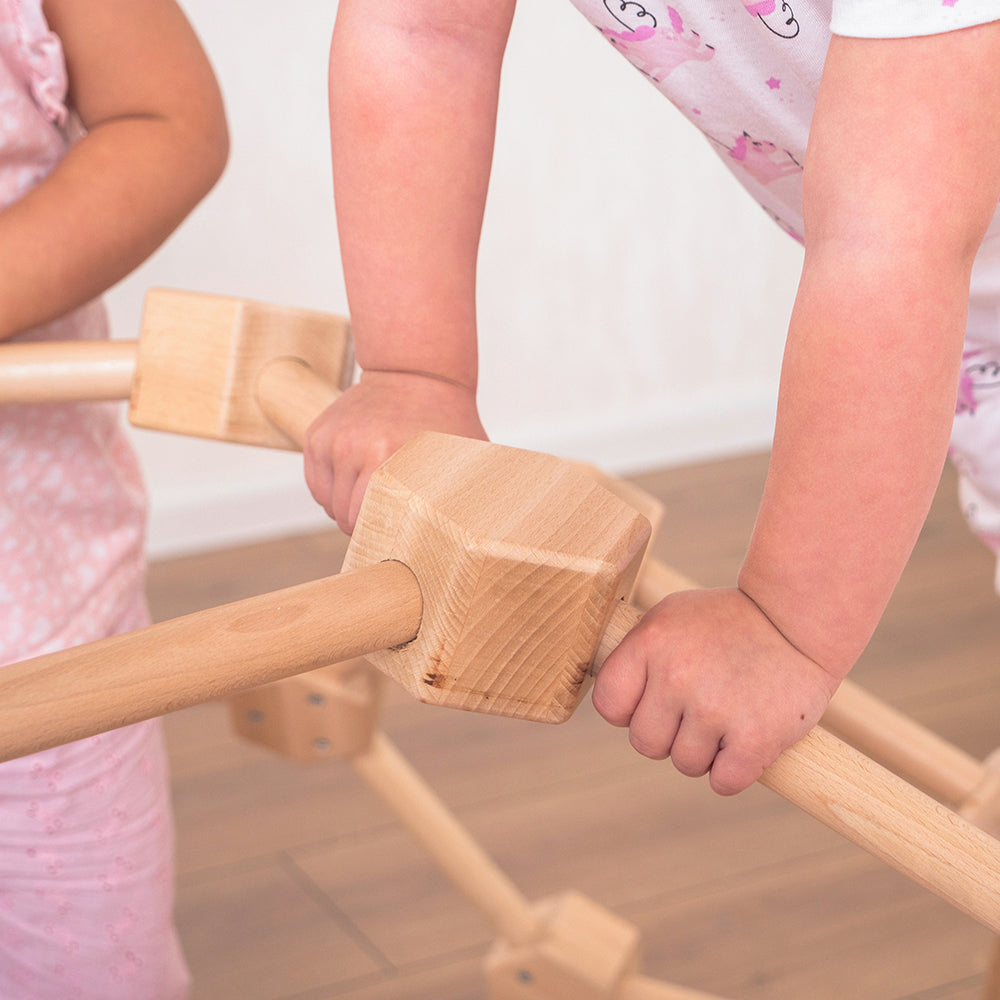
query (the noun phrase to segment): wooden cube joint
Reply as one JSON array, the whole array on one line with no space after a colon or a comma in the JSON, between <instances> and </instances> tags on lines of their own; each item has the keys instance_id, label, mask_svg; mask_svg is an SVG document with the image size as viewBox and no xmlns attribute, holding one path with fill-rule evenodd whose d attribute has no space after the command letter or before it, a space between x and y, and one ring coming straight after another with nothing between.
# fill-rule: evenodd
<instances>
[{"instance_id":1,"label":"wooden cube joint","mask_svg":"<svg viewBox=\"0 0 1000 1000\"><path fill-rule=\"evenodd\" d=\"M572 465L551 456L428 432L416 438L384 463L371 479L344 566L346 571L384 560L398 560L414 571L423 595L424 615L417 638L403 648L371 654L368 659L417 698L429 703L546 722L562 722L573 713L587 687L592 658L614 607L630 593L651 530L647 519Z\"/></svg>"},{"instance_id":2,"label":"wooden cube joint","mask_svg":"<svg viewBox=\"0 0 1000 1000\"><path fill-rule=\"evenodd\" d=\"M545 929L541 939L531 944L515 947L499 941L493 948L486 963L490 1000L614 1000L624 980L635 973L638 964L640 937L635 927L580 894L570 892L560 897L542 902L538 907Z\"/></svg>"},{"instance_id":3,"label":"wooden cube joint","mask_svg":"<svg viewBox=\"0 0 1000 1000\"><path fill-rule=\"evenodd\" d=\"M128 418L135 426L238 443L280 448L295 448L295 444L269 420L257 401L255 386L261 370L271 360L287 357L300 359L334 389L344 389L353 378L353 351L348 320L340 316L207 294L153 288L146 297Z\"/></svg>"},{"instance_id":4,"label":"wooden cube joint","mask_svg":"<svg viewBox=\"0 0 1000 1000\"><path fill-rule=\"evenodd\" d=\"M309 762L341 757L350 757L367 749L375 732L379 705L379 675L362 659L337 664L254 688L229 697L229 707L233 728L241 736L295 760Z\"/></svg>"}]
</instances>

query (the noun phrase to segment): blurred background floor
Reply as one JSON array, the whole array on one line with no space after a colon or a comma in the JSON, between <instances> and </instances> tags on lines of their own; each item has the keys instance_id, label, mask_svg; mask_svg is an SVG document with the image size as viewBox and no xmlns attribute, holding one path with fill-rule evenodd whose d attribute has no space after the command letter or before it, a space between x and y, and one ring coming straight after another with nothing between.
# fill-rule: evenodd
<instances>
[{"instance_id":1,"label":"blurred background floor","mask_svg":"<svg viewBox=\"0 0 1000 1000\"><path fill-rule=\"evenodd\" d=\"M732 800L713 796L705 781L680 778L667 764L648 762L630 751L625 734L602 723L586 701L568 724L552 727L427 707L387 685L381 727L517 885L532 900L576 889L641 929L644 974L736 1000L967 1000L980 997L993 941L984 929L758 785ZM233 736L224 704L207 703L166 718L178 831L178 920L195 983L193 1000L485 1000L481 963L494 935L488 923L438 871L345 762L307 764L293 762ZM948 470L909 568L853 679L980 759L1000 745L1000 605L992 590L993 558L967 531L957 507L953 474ZM667 514L654 550L661 559L707 586L731 583L749 535L766 468L765 454L633 477L636 483L665 502ZM330 532L154 563L148 590L154 616L162 619L326 575L338 570L345 542Z\"/></svg>"}]
</instances>

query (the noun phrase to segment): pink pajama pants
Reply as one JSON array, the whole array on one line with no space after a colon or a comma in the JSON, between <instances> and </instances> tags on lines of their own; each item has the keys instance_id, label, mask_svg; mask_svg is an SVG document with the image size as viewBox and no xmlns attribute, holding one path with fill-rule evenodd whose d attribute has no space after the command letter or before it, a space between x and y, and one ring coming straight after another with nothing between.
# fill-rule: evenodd
<instances>
[{"instance_id":1,"label":"pink pajama pants","mask_svg":"<svg viewBox=\"0 0 1000 1000\"><path fill-rule=\"evenodd\" d=\"M188 991L188 974L173 924L174 880L174 835L167 762L160 720L153 720L0 764L0 1000L184 1000ZM141 599L123 628L134 628L149 622Z\"/></svg>"},{"instance_id":2,"label":"pink pajama pants","mask_svg":"<svg viewBox=\"0 0 1000 1000\"><path fill-rule=\"evenodd\" d=\"M181 1000L187 994L187 974L172 922L173 888L173 832L161 725L158 719L0 765L0 999L5 1000Z\"/></svg>"}]
</instances>

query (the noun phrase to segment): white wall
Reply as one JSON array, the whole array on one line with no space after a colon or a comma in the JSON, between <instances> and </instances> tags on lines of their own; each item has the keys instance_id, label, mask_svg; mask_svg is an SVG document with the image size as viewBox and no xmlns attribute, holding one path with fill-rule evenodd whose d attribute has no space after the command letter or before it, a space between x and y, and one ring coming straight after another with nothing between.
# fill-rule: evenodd
<instances>
[{"instance_id":1,"label":"white wall","mask_svg":"<svg viewBox=\"0 0 1000 1000\"><path fill-rule=\"evenodd\" d=\"M772 429L780 351L801 253L738 188L698 135L562 0L522 0L509 49L493 183L481 256L482 412L493 439L590 461L620 473L764 447ZM117 336L136 336L145 288L155 285L210 291L346 313L334 227L326 125L326 63L334 0L186 0L184 5L209 51L225 91L232 133L231 165L217 188L159 254L108 296ZM156 556L304 529L325 523L306 495L299 456L134 431L152 493L150 552Z\"/></svg>"}]
</instances>

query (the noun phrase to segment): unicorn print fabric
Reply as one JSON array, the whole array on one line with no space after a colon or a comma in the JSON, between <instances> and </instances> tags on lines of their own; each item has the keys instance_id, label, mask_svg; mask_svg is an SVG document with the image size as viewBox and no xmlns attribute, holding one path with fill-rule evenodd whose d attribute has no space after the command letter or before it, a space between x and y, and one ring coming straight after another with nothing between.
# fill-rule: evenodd
<instances>
[{"instance_id":1,"label":"unicorn print fabric","mask_svg":"<svg viewBox=\"0 0 1000 1000\"><path fill-rule=\"evenodd\" d=\"M981 2L965 0L882 3L875 0L792 0L718 0L714 2L651 0L643 4L618 0L571 0L576 8L703 133L725 164L772 217L798 240L802 239L801 177L812 114L832 30L851 36L890 37L940 32L1000 18L1000 0Z\"/></svg>"},{"instance_id":2,"label":"unicorn print fabric","mask_svg":"<svg viewBox=\"0 0 1000 1000\"><path fill-rule=\"evenodd\" d=\"M644 4L619 0L572 0L575 7L703 134L729 170L774 220L797 241L803 242L802 173L812 115L831 34L868 38L921 36L955 30L1000 19L1000 0L710 0L649 0ZM996 553L1000 553L1000 212L991 223L973 269L965 359L950 454L961 475L961 501L970 525Z\"/></svg>"}]
</instances>

